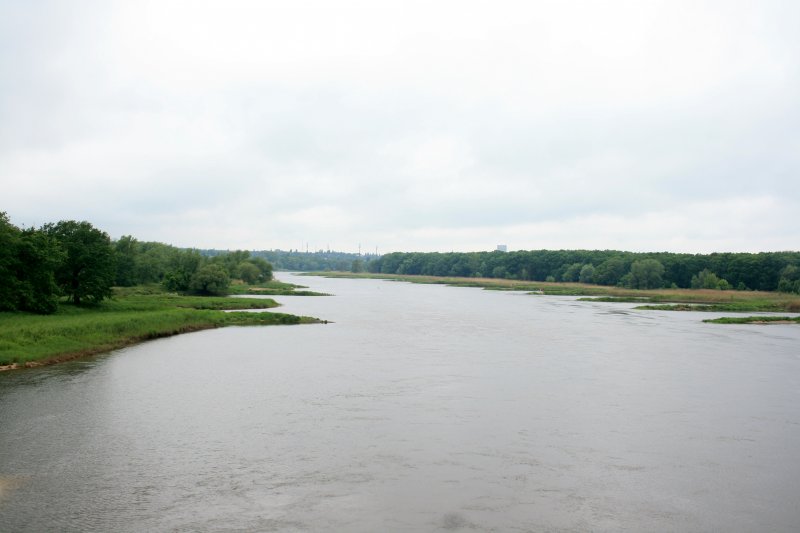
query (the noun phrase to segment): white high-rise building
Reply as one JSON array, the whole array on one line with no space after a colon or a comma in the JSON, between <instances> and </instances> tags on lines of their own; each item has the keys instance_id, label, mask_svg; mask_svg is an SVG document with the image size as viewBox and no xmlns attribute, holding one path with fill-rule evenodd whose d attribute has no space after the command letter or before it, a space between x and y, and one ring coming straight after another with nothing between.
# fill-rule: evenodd
<instances>
[{"instance_id":1,"label":"white high-rise building","mask_svg":"<svg viewBox=\"0 0 800 533\"><path fill-rule=\"evenodd\" d=\"M507 252L507 245L505 244L498 244L496 250L502 252Z\"/></svg>"}]
</instances>

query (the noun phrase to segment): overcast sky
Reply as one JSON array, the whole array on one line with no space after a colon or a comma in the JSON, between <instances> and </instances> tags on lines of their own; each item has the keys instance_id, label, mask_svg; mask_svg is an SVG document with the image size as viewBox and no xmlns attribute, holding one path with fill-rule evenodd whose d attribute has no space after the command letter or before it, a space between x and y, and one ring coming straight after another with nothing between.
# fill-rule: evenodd
<instances>
[{"instance_id":1,"label":"overcast sky","mask_svg":"<svg viewBox=\"0 0 800 533\"><path fill-rule=\"evenodd\" d=\"M689 252L799 250L800 239L800 1L451 1L143 1L51 2L0 0L0 206L17 226L35 226L64 219L87 220L116 238L126 234L180 246L223 249L328 248L345 251L437 251L491 250L503 242L511 249L574 248Z\"/></svg>"}]
</instances>

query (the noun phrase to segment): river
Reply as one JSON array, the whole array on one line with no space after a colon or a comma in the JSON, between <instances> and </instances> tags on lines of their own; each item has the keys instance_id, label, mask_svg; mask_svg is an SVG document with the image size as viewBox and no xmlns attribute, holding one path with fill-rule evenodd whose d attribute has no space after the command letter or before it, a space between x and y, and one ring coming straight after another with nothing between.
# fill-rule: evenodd
<instances>
[{"instance_id":1,"label":"river","mask_svg":"<svg viewBox=\"0 0 800 533\"><path fill-rule=\"evenodd\" d=\"M279 272L279 277L336 295L329 297L280 297L281 311L320 317L332 323L300 326L223 328L157 340L95 358L42 368L0 373L0 531L797 531L800 521L800 327L794 325L713 325L700 322L712 313L633 311L633 305L585 302L571 298L370 280L299 278Z\"/></svg>"}]
</instances>

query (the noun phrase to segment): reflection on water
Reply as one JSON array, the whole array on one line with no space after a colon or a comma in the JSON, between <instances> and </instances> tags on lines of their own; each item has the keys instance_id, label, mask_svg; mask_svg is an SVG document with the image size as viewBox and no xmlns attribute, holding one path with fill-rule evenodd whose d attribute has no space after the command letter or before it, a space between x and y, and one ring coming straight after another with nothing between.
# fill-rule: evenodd
<instances>
[{"instance_id":1,"label":"reflection on water","mask_svg":"<svg viewBox=\"0 0 800 533\"><path fill-rule=\"evenodd\" d=\"M674 530L793 531L800 518L795 499L800 490L800 410L800 328L792 325L728 326L702 324L700 313L639 312L630 304L579 302L572 298L375 281L302 278L301 284L336 297L278 297L283 311L329 319L334 324L210 330L151 342L96 359L0 375L0 480L25 479L0 497L0 523L10 531L80 530L125 531L297 530L388 531Z\"/></svg>"}]
</instances>

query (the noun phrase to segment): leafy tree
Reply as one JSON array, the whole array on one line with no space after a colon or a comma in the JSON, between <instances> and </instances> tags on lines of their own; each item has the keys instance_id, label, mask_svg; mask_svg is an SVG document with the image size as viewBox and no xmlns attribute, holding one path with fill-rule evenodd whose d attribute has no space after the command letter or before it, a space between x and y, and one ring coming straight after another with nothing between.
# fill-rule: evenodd
<instances>
[{"instance_id":1,"label":"leafy tree","mask_svg":"<svg viewBox=\"0 0 800 533\"><path fill-rule=\"evenodd\" d=\"M593 283L595 275L595 267L591 264L587 264L582 267L579 276L579 281L582 283Z\"/></svg>"},{"instance_id":2,"label":"leafy tree","mask_svg":"<svg viewBox=\"0 0 800 533\"><path fill-rule=\"evenodd\" d=\"M260 273L260 281L269 281L273 279L273 266L267 261L261 257L252 257L247 261L255 265L259 269Z\"/></svg>"},{"instance_id":3,"label":"leafy tree","mask_svg":"<svg viewBox=\"0 0 800 533\"><path fill-rule=\"evenodd\" d=\"M360 259L354 259L352 262L351 268L351 272L355 273L359 273L364 271L363 261Z\"/></svg>"},{"instance_id":4,"label":"leafy tree","mask_svg":"<svg viewBox=\"0 0 800 533\"><path fill-rule=\"evenodd\" d=\"M627 278L626 286L638 289L653 289L663 287L663 282L662 277L665 270L662 264L658 261L654 259L644 259L632 262L630 273Z\"/></svg>"},{"instance_id":5,"label":"leafy tree","mask_svg":"<svg viewBox=\"0 0 800 533\"><path fill-rule=\"evenodd\" d=\"M116 276L116 266L114 254L109 235L95 228L89 222L61 221L55 224L46 224L43 228L44 233L54 239L66 254L55 272L56 281L65 295L78 306L86 300L96 304L112 295L111 289Z\"/></svg>"},{"instance_id":6,"label":"leafy tree","mask_svg":"<svg viewBox=\"0 0 800 533\"><path fill-rule=\"evenodd\" d=\"M17 277L18 263L19 263L17 251L19 245L20 235L19 229L11 224L5 212L0 212L0 310L14 310L18 309L17 302L18 281Z\"/></svg>"},{"instance_id":7,"label":"leafy tree","mask_svg":"<svg viewBox=\"0 0 800 533\"><path fill-rule=\"evenodd\" d=\"M135 266L135 278L137 284L148 283L154 283L162 281L167 271L171 255L175 254L178 250L171 246L155 242L139 243L139 251L136 257Z\"/></svg>"},{"instance_id":8,"label":"leafy tree","mask_svg":"<svg viewBox=\"0 0 800 533\"><path fill-rule=\"evenodd\" d=\"M696 275L692 276L691 283L691 288L696 289L717 289L726 290L730 288L730 285L727 280L721 279L714 273L708 269L704 269Z\"/></svg>"},{"instance_id":9,"label":"leafy tree","mask_svg":"<svg viewBox=\"0 0 800 533\"><path fill-rule=\"evenodd\" d=\"M189 286L190 290L199 294L210 295L222 295L226 294L230 283L230 278L227 271L220 264L211 263L200 268L192 277Z\"/></svg>"},{"instance_id":10,"label":"leafy tree","mask_svg":"<svg viewBox=\"0 0 800 533\"><path fill-rule=\"evenodd\" d=\"M626 267L626 262L622 257L616 256L603 261L597 268L595 275L595 282L602 285L617 285L625 273Z\"/></svg>"},{"instance_id":11,"label":"leafy tree","mask_svg":"<svg viewBox=\"0 0 800 533\"><path fill-rule=\"evenodd\" d=\"M115 254L117 259L117 268L115 280L116 285L121 286L131 286L135 285L139 282L136 276L136 264L139 251L138 241L133 237L128 235L122 237L114 243Z\"/></svg>"},{"instance_id":12,"label":"leafy tree","mask_svg":"<svg viewBox=\"0 0 800 533\"><path fill-rule=\"evenodd\" d=\"M562 280L566 282L574 282L578 281L583 264L579 263L573 263L567 267L561 277Z\"/></svg>"},{"instance_id":13,"label":"leafy tree","mask_svg":"<svg viewBox=\"0 0 800 533\"><path fill-rule=\"evenodd\" d=\"M252 284L256 283L260 280L261 276L261 272L258 267L251 262L245 261L239 264L238 269L240 277L245 283Z\"/></svg>"},{"instance_id":14,"label":"leafy tree","mask_svg":"<svg viewBox=\"0 0 800 533\"><path fill-rule=\"evenodd\" d=\"M780 280L778 286L778 290L782 292L795 293L800 294L800 268L794 265L788 265L783 268L780 274Z\"/></svg>"},{"instance_id":15,"label":"leafy tree","mask_svg":"<svg viewBox=\"0 0 800 533\"><path fill-rule=\"evenodd\" d=\"M58 300L58 288L55 282L54 273L55 267L62 258L62 254L57 244L40 230L32 229L21 230L12 225L4 212L0 212L0 310L11 311L29 311L42 314L48 314L56 311Z\"/></svg>"},{"instance_id":16,"label":"leafy tree","mask_svg":"<svg viewBox=\"0 0 800 533\"><path fill-rule=\"evenodd\" d=\"M211 258L211 262L220 265L228 274L232 279L241 279L241 275L239 271L239 266L245 262L250 258L250 251L237 250L235 251L226 251L217 254Z\"/></svg>"},{"instance_id":17,"label":"leafy tree","mask_svg":"<svg viewBox=\"0 0 800 533\"><path fill-rule=\"evenodd\" d=\"M57 310L59 290L55 278L55 270L64 255L55 241L39 230L28 229L21 232L17 254L19 262L19 269L17 275L19 291L18 309L43 314L51 314Z\"/></svg>"},{"instance_id":18,"label":"leafy tree","mask_svg":"<svg viewBox=\"0 0 800 533\"><path fill-rule=\"evenodd\" d=\"M503 265L499 265L495 267L494 267L491 272L493 278L504 278L506 277L508 273L506 267L502 266Z\"/></svg>"},{"instance_id":19,"label":"leafy tree","mask_svg":"<svg viewBox=\"0 0 800 533\"><path fill-rule=\"evenodd\" d=\"M192 278L194 275L204 263L205 259L195 250L176 250L170 258L162 284L168 291L181 292L189 290Z\"/></svg>"}]
</instances>

